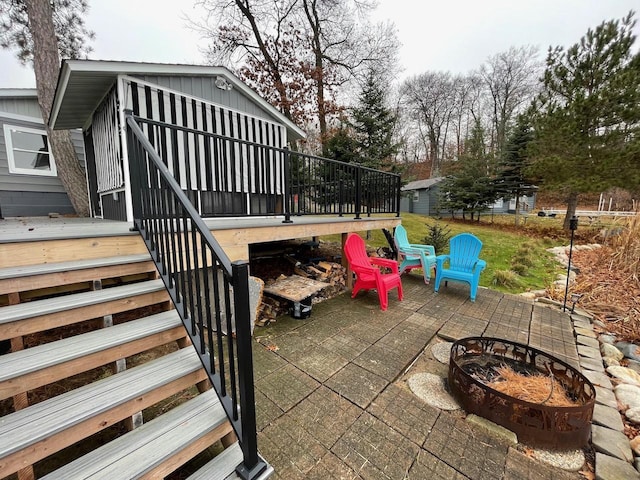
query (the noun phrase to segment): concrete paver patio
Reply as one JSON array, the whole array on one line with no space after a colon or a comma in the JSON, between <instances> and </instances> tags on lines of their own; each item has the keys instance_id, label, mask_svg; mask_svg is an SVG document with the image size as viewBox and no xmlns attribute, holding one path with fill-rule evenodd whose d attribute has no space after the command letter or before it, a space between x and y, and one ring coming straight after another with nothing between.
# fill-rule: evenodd
<instances>
[{"instance_id":1,"label":"concrete paver patio","mask_svg":"<svg viewBox=\"0 0 640 480\"><path fill-rule=\"evenodd\" d=\"M530 458L511 445L466 422L462 411L446 412L430 406L411 392L405 381L414 373L429 372L445 377L448 368L432 358L429 347L434 342L479 335L499 337L528 344L549 352L579 368L578 356L572 323L569 315L522 298L482 288L475 303L470 303L468 287L451 282L437 294L417 275L404 275L403 280L405 298L401 303L391 291L388 312L380 311L376 293L361 293L353 301L348 294L314 305L311 316L303 321L281 316L272 326L256 329L254 351L259 450L273 466L277 479L486 479L528 480L581 478L579 474L558 469Z\"/></svg>"}]
</instances>

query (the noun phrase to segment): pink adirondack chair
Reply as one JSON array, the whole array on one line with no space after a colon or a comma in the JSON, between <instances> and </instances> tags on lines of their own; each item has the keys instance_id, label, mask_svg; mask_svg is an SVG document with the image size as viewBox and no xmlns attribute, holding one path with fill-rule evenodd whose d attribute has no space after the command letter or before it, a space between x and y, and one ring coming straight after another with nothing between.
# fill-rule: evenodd
<instances>
[{"instance_id":1,"label":"pink adirondack chair","mask_svg":"<svg viewBox=\"0 0 640 480\"><path fill-rule=\"evenodd\" d=\"M345 254L348 260L350 268L356 274L356 281L352 291L352 298L354 298L360 290L366 290L375 289L378 294L381 310L386 311L388 307L388 291L397 288L399 301L403 299L402 285L397 262L393 260L375 257L369 257L367 254L364 241L359 235L352 233L349 234L345 243ZM391 269L391 273L382 273L379 267L385 267Z\"/></svg>"}]
</instances>

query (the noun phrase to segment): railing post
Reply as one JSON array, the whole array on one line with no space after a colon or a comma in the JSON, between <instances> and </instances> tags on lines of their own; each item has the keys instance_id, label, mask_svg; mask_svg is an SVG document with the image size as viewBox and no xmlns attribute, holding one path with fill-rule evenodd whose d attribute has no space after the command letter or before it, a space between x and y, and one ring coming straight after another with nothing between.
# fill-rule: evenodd
<instances>
[{"instance_id":1,"label":"railing post","mask_svg":"<svg viewBox=\"0 0 640 480\"><path fill-rule=\"evenodd\" d=\"M360 167L356 167L356 186L355 184L356 189L355 196L355 212L356 214L355 219L360 219L361 210L362 204L361 198L362 192L361 184L362 178L362 170Z\"/></svg>"},{"instance_id":2,"label":"railing post","mask_svg":"<svg viewBox=\"0 0 640 480\"><path fill-rule=\"evenodd\" d=\"M396 178L395 186L396 196L397 196L396 201L396 217L400 217L401 192L401 179L399 175Z\"/></svg>"},{"instance_id":3,"label":"railing post","mask_svg":"<svg viewBox=\"0 0 640 480\"><path fill-rule=\"evenodd\" d=\"M142 161L139 157L139 149L135 147L134 135L131 129L125 123L127 142L127 150L129 157L129 172L131 184L133 215L133 226L130 230L139 230L137 223L142 217L142 207L140 195L141 189L140 167L139 163ZM133 120L133 111L127 108L124 112L126 121Z\"/></svg>"},{"instance_id":4,"label":"railing post","mask_svg":"<svg viewBox=\"0 0 640 480\"><path fill-rule=\"evenodd\" d=\"M282 223L293 223L291 219L291 182L290 178L291 166L290 164L291 160L290 148L285 147L284 152L284 187L283 191L284 197L284 212L285 218Z\"/></svg>"},{"instance_id":5,"label":"railing post","mask_svg":"<svg viewBox=\"0 0 640 480\"><path fill-rule=\"evenodd\" d=\"M253 367L251 337L248 272L249 265L247 261L236 261L231 264L236 332L236 345L238 357L238 370L239 402L241 418L241 436L240 443L243 453L243 462L235 471L244 479L252 479L257 477L266 466L265 462L258 456Z\"/></svg>"}]
</instances>

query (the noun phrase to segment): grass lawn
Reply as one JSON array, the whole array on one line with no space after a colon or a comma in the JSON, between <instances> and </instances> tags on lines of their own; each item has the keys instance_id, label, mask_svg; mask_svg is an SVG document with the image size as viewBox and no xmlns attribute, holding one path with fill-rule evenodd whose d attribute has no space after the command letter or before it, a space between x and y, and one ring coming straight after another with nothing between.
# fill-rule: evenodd
<instances>
[{"instance_id":1,"label":"grass lawn","mask_svg":"<svg viewBox=\"0 0 640 480\"><path fill-rule=\"evenodd\" d=\"M525 225L515 228L513 215L500 215L483 217L480 223L467 221L453 220L445 218L440 220L430 217L414 214L402 213L402 223L407 231L410 243L426 243L425 238L430 232L429 227L434 225L449 228L451 236L464 232L472 233L483 241L481 256L487 263L487 267L480 276L480 284L500 291L512 293L521 293L529 290L544 289L554 281L558 273L562 273L564 268L554 261L547 249L551 247L569 244L569 240L562 230L562 218L541 218L530 216ZM372 231L367 243L371 247L380 247L388 245L382 231ZM524 269L520 267L522 275L509 275L516 283L506 285L502 280L504 272L512 269L515 263L526 264ZM323 237L326 241L341 241L338 235ZM445 249L437 254L447 253L448 245Z\"/></svg>"}]
</instances>

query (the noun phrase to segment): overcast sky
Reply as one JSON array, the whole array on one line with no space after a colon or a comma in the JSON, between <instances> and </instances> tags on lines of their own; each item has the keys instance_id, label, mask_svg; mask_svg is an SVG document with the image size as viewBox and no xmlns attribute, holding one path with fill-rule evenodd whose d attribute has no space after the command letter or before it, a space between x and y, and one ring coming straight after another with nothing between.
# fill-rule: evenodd
<instances>
[{"instance_id":1,"label":"overcast sky","mask_svg":"<svg viewBox=\"0 0 640 480\"><path fill-rule=\"evenodd\" d=\"M491 55L507 50L511 46L535 45L540 47L542 60L549 45L568 46L578 41L588 28L597 26L604 20L621 18L630 10L640 7L637 0L412 0L379 0L379 6L373 17L379 20L390 20L395 23L402 46L400 54L404 77L431 70L465 73L477 68ZM184 16L197 14L188 0L89 0L91 8L87 20L88 27L96 33L91 58L105 60L121 60L172 63L203 63L203 58L198 48L204 45L198 35L185 27ZM11 52L0 51L0 87L23 88L36 86L30 67L21 66ZM640 35L640 25L635 28L636 35Z\"/></svg>"}]
</instances>

